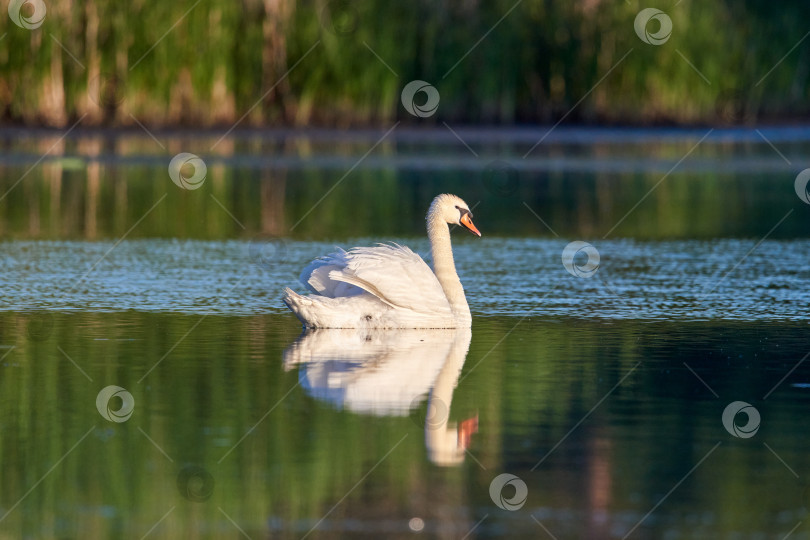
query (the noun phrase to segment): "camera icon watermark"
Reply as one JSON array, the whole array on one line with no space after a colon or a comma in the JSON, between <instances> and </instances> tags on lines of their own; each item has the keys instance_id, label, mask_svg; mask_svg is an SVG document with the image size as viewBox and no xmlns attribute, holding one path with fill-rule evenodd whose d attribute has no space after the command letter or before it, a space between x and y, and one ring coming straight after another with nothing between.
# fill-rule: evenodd
<instances>
[{"instance_id":1,"label":"camera icon watermark","mask_svg":"<svg viewBox=\"0 0 810 540\"><path fill-rule=\"evenodd\" d=\"M168 167L169 176L176 185L181 188L187 190L195 190L201 187L206 179L207 169L205 162L195 154L183 152L173 157Z\"/></svg>"},{"instance_id":2,"label":"camera icon watermark","mask_svg":"<svg viewBox=\"0 0 810 540\"><path fill-rule=\"evenodd\" d=\"M634 21L634 26L636 34L643 42L653 45L661 45L667 42L671 36L673 26L671 18L661 10L654 8L645 8L638 13ZM651 21L656 21L660 28L655 32L650 32L649 27Z\"/></svg>"},{"instance_id":3,"label":"camera icon watermark","mask_svg":"<svg viewBox=\"0 0 810 540\"><path fill-rule=\"evenodd\" d=\"M401 101L403 106L407 112L414 116L422 118L430 117L437 111L440 100L440 95L438 91L435 87L424 81L419 80L415 80L408 83L403 89L401 93ZM416 95L424 92L426 96L425 102L421 104L416 104Z\"/></svg>"},{"instance_id":4,"label":"camera icon watermark","mask_svg":"<svg viewBox=\"0 0 810 540\"><path fill-rule=\"evenodd\" d=\"M106 420L118 423L122 423L128 420L133 414L135 403L134 397L124 388L115 385L111 385L104 388L97 394L96 405L98 411ZM114 398L119 399L121 403L117 409L111 406L111 402Z\"/></svg>"},{"instance_id":5,"label":"camera icon watermark","mask_svg":"<svg viewBox=\"0 0 810 540\"><path fill-rule=\"evenodd\" d=\"M810 190L808 185L810 182L810 167L800 172L797 176L794 182L794 188L797 195L805 204L810 204Z\"/></svg>"},{"instance_id":6,"label":"camera icon watermark","mask_svg":"<svg viewBox=\"0 0 810 540\"><path fill-rule=\"evenodd\" d=\"M183 497L191 502L205 502L212 496L215 484L214 478L207 470L202 467L194 465L187 465L179 473L177 479L177 487L180 493Z\"/></svg>"},{"instance_id":7,"label":"camera icon watermark","mask_svg":"<svg viewBox=\"0 0 810 540\"><path fill-rule=\"evenodd\" d=\"M516 511L523 507L528 497L528 489L526 483L516 476L508 473L503 473L494 478L490 485L489 492L491 499L495 505L504 510L512 511ZM505 497L503 492L506 485L514 489L514 494L510 497Z\"/></svg>"},{"instance_id":8,"label":"camera icon watermark","mask_svg":"<svg viewBox=\"0 0 810 540\"><path fill-rule=\"evenodd\" d=\"M727 432L737 438L751 438L756 434L760 426L761 417L757 409L747 402L739 401L734 401L725 408L722 414L722 423ZM738 425L735 421L738 414L744 413L747 418L745 425Z\"/></svg>"},{"instance_id":9,"label":"camera icon watermark","mask_svg":"<svg viewBox=\"0 0 810 540\"><path fill-rule=\"evenodd\" d=\"M47 10L43 0L10 0L8 7L8 13L10 18L14 24L22 28L31 30L39 28L44 22Z\"/></svg>"},{"instance_id":10,"label":"camera icon watermark","mask_svg":"<svg viewBox=\"0 0 810 540\"><path fill-rule=\"evenodd\" d=\"M587 242L579 241L575 241L568 244L564 249L562 253L562 263L566 270L573 276L583 278L589 278L594 276L598 270L600 263L600 256L596 248Z\"/></svg>"}]
</instances>

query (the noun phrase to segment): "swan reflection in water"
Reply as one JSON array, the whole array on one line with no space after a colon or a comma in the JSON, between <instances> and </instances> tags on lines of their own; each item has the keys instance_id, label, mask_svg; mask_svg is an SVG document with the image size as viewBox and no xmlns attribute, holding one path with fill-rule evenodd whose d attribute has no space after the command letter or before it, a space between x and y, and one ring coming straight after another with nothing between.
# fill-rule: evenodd
<instances>
[{"instance_id":1,"label":"swan reflection in water","mask_svg":"<svg viewBox=\"0 0 810 540\"><path fill-rule=\"evenodd\" d=\"M299 368L299 382L309 395L355 413L379 416L404 416L419 408L428 394L428 404L424 425L427 454L432 463L443 466L457 465L464 461L465 453L478 426L477 415L456 424L449 422L449 413L454 391L470 345L471 333L469 328L440 330L387 330L323 329L307 331L284 352L284 369Z\"/></svg>"}]
</instances>

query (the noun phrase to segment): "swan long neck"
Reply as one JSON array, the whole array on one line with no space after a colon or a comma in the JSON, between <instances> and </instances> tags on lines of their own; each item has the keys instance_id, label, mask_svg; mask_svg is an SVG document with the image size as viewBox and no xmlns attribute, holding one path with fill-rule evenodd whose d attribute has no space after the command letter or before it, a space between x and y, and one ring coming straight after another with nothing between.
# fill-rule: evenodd
<instances>
[{"instance_id":1,"label":"swan long neck","mask_svg":"<svg viewBox=\"0 0 810 540\"><path fill-rule=\"evenodd\" d=\"M448 223L442 217L438 205L434 204L430 209L426 218L428 237L430 242L434 272L447 298L457 320L467 322L471 322L471 316L462 285L455 268Z\"/></svg>"}]
</instances>

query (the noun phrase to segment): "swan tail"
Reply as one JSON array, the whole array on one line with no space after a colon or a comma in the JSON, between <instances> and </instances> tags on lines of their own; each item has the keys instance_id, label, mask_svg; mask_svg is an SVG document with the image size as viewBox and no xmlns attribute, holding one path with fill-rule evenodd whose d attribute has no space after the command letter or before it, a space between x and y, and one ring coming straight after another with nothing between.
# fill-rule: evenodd
<instances>
[{"instance_id":1,"label":"swan tail","mask_svg":"<svg viewBox=\"0 0 810 540\"><path fill-rule=\"evenodd\" d=\"M300 295L288 287L284 288L284 295L282 299L285 304L305 326L311 326L307 319L307 316L313 305L313 301L309 297Z\"/></svg>"},{"instance_id":2,"label":"swan tail","mask_svg":"<svg viewBox=\"0 0 810 540\"><path fill-rule=\"evenodd\" d=\"M341 309L348 299L334 299L319 295L301 295L288 288L285 288L283 301L302 323L305 328L326 328L353 327L354 325L350 320L354 314L352 309Z\"/></svg>"}]
</instances>

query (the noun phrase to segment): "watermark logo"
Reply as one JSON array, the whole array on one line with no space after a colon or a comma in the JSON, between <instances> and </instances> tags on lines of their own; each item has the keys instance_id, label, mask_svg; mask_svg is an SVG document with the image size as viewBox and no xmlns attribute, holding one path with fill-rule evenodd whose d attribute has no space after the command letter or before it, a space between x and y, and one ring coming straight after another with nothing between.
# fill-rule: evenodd
<instances>
[{"instance_id":1,"label":"watermark logo","mask_svg":"<svg viewBox=\"0 0 810 540\"><path fill-rule=\"evenodd\" d=\"M345 36L354 33L358 25L358 12L349 0L332 0L326 4L321 13L321 23L323 28L332 33L338 36Z\"/></svg>"},{"instance_id":2,"label":"watermark logo","mask_svg":"<svg viewBox=\"0 0 810 540\"><path fill-rule=\"evenodd\" d=\"M10 18L14 24L22 28L31 30L39 28L44 22L47 9L43 0L11 0L8 7L8 13Z\"/></svg>"},{"instance_id":3,"label":"watermark logo","mask_svg":"<svg viewBox=\"0 0 810 540\"><path fill-rule=\"evenodd\" d=\"M483 181L483 185L489 192L499 196L507 197L513 195L518 189L519 185L518 174L515 168L505 161L501 160L494 160L488 164L484 172Z\"/></svg>"},{"instance_id":4,"label":"watermark logo","mask_svg":"<svg viewBox=\"0 0 810 540\"><path fill-rule=\"evenodd\" d=\"M568 244L564 249L562 253L562 263L566 270L573 276L583 278L589 278L595 275L600 265L600 256L596 248L587 242L579 241L575 241Z\"/></svg>"},{"instance_id":5,"label":"watermark logo","mask_svg":"<svg viewBox=\"0 0 810 540\"><path fill-rule=\"evenodd\" d=\"M751 438L756 434L760 426L761 417L757 409L750 404L742 401L734 401L727 406L722 414L722 422L725 429L732 435L739 438ZM747 418L746 424L741 426L735 422L737 415L743 412Z\"/></svg>"},{"instance_id":6,"label":"watermark logo","mask_svg":"<svg viewBox=\"0 0 810 540\"><path fill-rule=\"evenodd\" d=\"M250 261L264 270L269 271L275 268L278 264L286 261L288 249L287 241L282 238L270 236L261 236L252 239L249 243L248 248L248 254Z\"/></svg>"},{"instance_id":7,"label":"watermark logo","mask_svg":"<svg viewBox=\"0 0 810 540\"><path fill-rule=\"evenodd\" d=\"M215 482L213 476L205 469L199 466L193 465L188 465L179 472L177 479L177 487L181 495L186 499L192 502L204 502L208 500L213 493Z\"/></svg>"},{"instance_id":8,"label":"watermark logo","mask_svg":"<svg viewBox=\"0 0 810 540\"><path fill-rule=\"evenodd\" d=\"M517 476L507 473L503 473L494 478L491 483L489 490L490 496L494 504L502 509L510 511L516 511L523 507L527 499L528 493L527 485ZM514 490L514 495L510 498L505 497L503 491L506 486L511 486Z\"/></svg>"},{"instance_id":9,"label":"watermark logo","mask_svg":"<svg viewBox=\"0 0 810 540\"><path fill-rule=\"evenodd\" d=\"M169 175L174 183L179 187L186 190L195 190L201 187L206 179L207 169L205 162L195 154L183 152L173 157L168 168Z\"/></svg>"},{"instance_id":10,"label":"watermark logo","mask_svg":"<svg viewBox=\"0 0 810 540\"><path fill-rule=\"evenodd\" d=\"M88 84L88 96L99 108L104 109L115 108L123 102L125 97L125 84L120 78L113 74L105 73L101 73L90 80Z\"/></svg>"},{"instance_id":11,"label":"watermark logo","mask_svg":"<svg viewBox=\"0 0 810 540\"><path fill-rule=\"evenodd\" d=\"M122 387L111 385L102 389L97 395L96 404L98 412L107 420L112 422L121 423L127 421L133 414L135 403L134 396ZM111 401L115 398L120 399L120 405L117 409L111 406Z\"/></svg>"},{"instance_id":12,"label":"watermark logo","mask_svg":"<svg viewBox=\"0 0 810 540\"><path fill-rule=\"evenodd\" d=\"M439 398L432 396L428 399L427 406L423 413L421 405L424 396L417 396L411 403L411 410L415 412L411 416L414 422L418 426L430 430L440 429L448 423L449 417L449 407Z\"/></svg>"},{"instance_id":13,"label":"watermark logo","mask_svg":"<svg viewBox=\"0 0 810 540\"><path fill-rule=\"evenodd\" d=\"M419 80L415 80L408 83L403 89L401 95L401 101L403 106L411 115L422 118L430 117L437 111L440 100L440 96L438 90L427 82ZM424 92L426 98L425 102L421 104L416 104L416 95Z\"/></svg>"},{"instance_id":14,"label":"watermark logo","mask_svg":"<svg viewBox=\"0 0 810 540\"><path fill-rule=\"evenodd\" d=\"M729 88L721 91L716 100L715 105L716 115L721 122L732 125L741 124L745 124L751 120L751 116L748 106L745 92L735 88Z\"/></svg>"},{"instance_id":15,"label":"watermark logo","mask_svg":"<svg viewBox=\"0 0 810 540\"><path fill-rule=\"evenodd\" d=\"M26 326L26 331L28 338L32 341L44 341L48 339L52 332L54 323L52 314L45 311L33 313L28 319Z\"/></svg>"},{"instance_id":16,"label":"watermark logo","mask_svg":"<svg viewBox=\"0 0 810 540\"><path fill-rule=\"evenodd\" d=\"M794 187L797 195L805 204L810 204L810 190L808 185L810 182L810 167L800 172L797 176L794 182Z\"/></svg>"},{"instance_id":17,"label":"watermark logo","mask_svg":"<svg viewBox=\"0 0 810 540\"><path fill-rule=\"evenodd\" d=\"M635 19L634 24L635 31L640 40L648 44L655 45L661 45L667 42L671 36L672 30L672 22L669 16L661 10L654 8L645 8L638 13ZM660 28L655 32L649 31L650 21L656 21Z\"/></svg>"}]
</instances>

